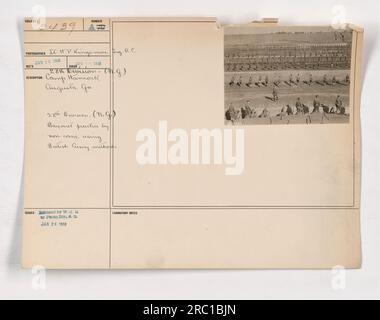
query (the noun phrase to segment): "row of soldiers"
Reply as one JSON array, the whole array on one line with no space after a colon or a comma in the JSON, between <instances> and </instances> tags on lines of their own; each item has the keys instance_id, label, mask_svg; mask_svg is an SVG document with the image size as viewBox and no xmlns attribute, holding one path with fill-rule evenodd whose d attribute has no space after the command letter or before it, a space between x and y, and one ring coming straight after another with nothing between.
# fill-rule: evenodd
<instances>
[{"instance_id":1,"label":"row of soldiers","mask_svg":"<svg viewBox=\"0 0 380 320\"><path fill-rule=\"evenodd\" d=\"M346 109L343 104L343 99L339 94L336 98L335 103L332 107L326 105L321 102L317 94L314 99L312 109L308 106L303 103L300 97L298 97L294 106L287 105L284 107L282 109L278 116L295 115L300 114L302 115L315 113L320 112L318 113L333 114L340 114L342 115L346 113Z\"/></svg>"},{"instance_id":2,"label":"row of soldiers","mask_svg":"<svg viewBox=\"0 0 380 320\"><path fill-rule=\"evenodd\" d=\"M336 98L335 103L332 107L330 107L320 102L320 98L317 94L314 99L312 108L308 106L303 103L300 97L298 97L293 108L289 105L284 106L281 110L281 112L275 115L281 118L291 115L309 115L315 113L320 113L324 115L329 114L339 114L343 115L347 112L343 104L343 99L339 94ZM226 120L234 122L245 119L252 118L269 118L271 115L268 108L266 106L261 112L257 112L256 108L251 105L251 101L247 100L245 105L239 109L236 109L231 103L225 114Z\"/></svg>"},{"instance_id":3,"label":"row of soldiers","mask_svg":"<svg viewBox=\"0 0 380 320\"><path fill-rule=\"evenodd\" d=\"M225 119L229 121L235 122L243 119L252 118L266 118L270 117L270 113L267 107L264 108L261 112L262 113L258 113L255 107L251 106L249 101L248 99L246 105L240 108L241 109L236 109L231 103L225 114Z\"/></svg>"},{"instance_id":4,"label":"row of soldiers","mask_svg":"<svg viewBox=\"0 0 380 320\"><path fill-rule=\"evenodd\" d=\"M346 85L350 85L350 76L348 75L343 79L338 79L335 74L331 77L324 73L322 80L315 80L312 74L309 74L307 78L303 78L300 74L295 74L297 75L290 74L287 80L283 81L281 75L275 80L273 80L273 85L278 88L283 82L289 86L299 86L302 82L310 86L314 83L324 86L329 85L333 86L337 84ZM252 76L250 76L247 82L243 82L243 78L241 75L237 80L235 75L232 77L229 83L229 87L242 87L253 88L254 86L259 87L268 87L271 83L268 75L263 76L259 74L258 80L254 81Z\"/></svg>"},{"instance_id":5,"label":"row of soldiers","mask_svg":"<svg viewBox=\"0 0 380 320\"><path fill-rule=\"evenodd\" d=\"M249 63L237 63L227 62L225 65L225 72L262 71L269 71L290 70L295 69L302 70L300 69L315 70L328 69L332 70L337 69L348 69L350 66L350 57L343 57L338 60L334 61L330 61L329 59L313 61L306 62L304 61L295 61L271 62Z\"/></svg>"}]
</instances>

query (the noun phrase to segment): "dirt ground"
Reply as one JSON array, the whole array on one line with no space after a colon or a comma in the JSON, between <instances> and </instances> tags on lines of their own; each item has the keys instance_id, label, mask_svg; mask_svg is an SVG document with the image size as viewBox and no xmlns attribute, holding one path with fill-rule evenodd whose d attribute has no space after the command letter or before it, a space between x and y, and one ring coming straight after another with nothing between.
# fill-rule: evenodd
<instances>
[{"instance_id":1,"label":"dirt ground","mask_svg":"<svg viewBox=\"0 0 380 320\"><path fill-rule=\"evenodd\" d=\"M292 71L249 73L225 73L225 111L232 105L236 109L240 109L246 105L248 100L250 101L250 106L255 108L257 114L261 114L262 110L267 108L270 116L266 119L255 118L240 120L241 124L282 124L305 123L307 121L313 123L345 123L349 122L349 92L350 88L349 84L345 82L345 78L349 74L349 70L325 71L321 70L312 72L308 71ZM283 107L288 105L293 107L299 97L303 104L313 111L313 102L316 95L319 95L319 101L324 105L330 107L334 106L338 94L342 97L345 113L344 115L316 113L311 114L309 117L302 115L290 115L283 119L277 116ZM236 85L230 86L229 84L233 76L236 82L241 78L244 84L240 87ZM293 74L293 80L296 81L298 73L301 79L299 84L289 82L290 74ZM273 98L273 87L277 88L279 100L274 102ZM269 85L265 87L264 83L257 83L260 76L263 82L267 76L269 79ZM307 82L310 77L311 72L314 80L310 86ZM329 84L323 84L323 78L326 73ZM252 88L247 86L250 77L252 77L253 83ZM331 80L334 75L339 83L333 84ZM274 85L274 81L280 80L279 86Z\"/></svg>"},{"instance_id":2,"label":"dirt ground","mask_svg":"<svg viewBox=\"0 0 380 320\"><path fill-rule=\"evenodd\" d=\"M306 115L291 115L283 117L277 116L273 116L266 118L250 118L241 120L237 122L225 121L226 125L274 125L279 124L279 125L302 124L316 124L339 123L349 123L349 115L326 114L318 113L313 113L308 116Z\"/></svg>"}]
</instances>

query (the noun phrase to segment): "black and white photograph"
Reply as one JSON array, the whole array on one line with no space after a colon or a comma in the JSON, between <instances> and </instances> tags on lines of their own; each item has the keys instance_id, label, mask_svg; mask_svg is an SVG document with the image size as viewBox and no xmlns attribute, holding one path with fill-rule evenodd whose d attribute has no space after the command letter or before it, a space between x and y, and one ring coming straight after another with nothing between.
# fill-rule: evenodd
<instances>
[{"instance_id":1,"label":"black and white photograph","mask_svg":"<svg viewBox=\"0 0 380 320\"><path fill-rule=\"evenodd\" d=\"M341 29L310 27L297 27L279 28L275 27L249 28L232 28L225 34L224 53L225 85L225 123L235 125L300 124L321 124L350 123L350 92L352 37L352 31Z\"/></svg>"}]
</instances>

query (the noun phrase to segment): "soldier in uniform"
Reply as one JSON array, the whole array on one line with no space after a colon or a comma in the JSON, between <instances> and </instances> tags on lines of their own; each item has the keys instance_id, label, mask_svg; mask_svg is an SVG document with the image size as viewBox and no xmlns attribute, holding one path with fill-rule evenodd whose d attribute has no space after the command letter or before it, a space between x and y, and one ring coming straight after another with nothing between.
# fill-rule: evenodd
<instances>
[{"instance_id":1,"label":"soldier in uniform","mask_svg":"<svg viewBox=\"0 0 380 320\"><path fill-rule=\"evenodd\" d=\"M295 106L294 105L291 109L291 114L293 115L297 115L298 113L297 107Z\"/></svg>"},{"instance_id":2,"label":"soldier in uniform","mask_svg":"<svg viewBox=\"0 0 380 320\"><path fill-rule=\"evenodd\" d=\"M300 97L298 97L296 103L296 107L297 113L303 114L304 112L303 107L303 103L301 101Z\"/></svg>"},{"instance_id":3,"label":"soldier in uniform","mask_svg":"<svg viewBox=\"0 0 380 320\"><path fill-rule=\"evenodd\" d=\"M329 84L327 76L327 75L326 73L323 77L323 83L324 85L328 85Z\"/></svg>"},{"instance_id":4,"label":"soldier in uniform","mask_svg":"<svg viewBox=\"0 0 380 320\"><path fill-rule=\"evenodd\" d=\"M247 87L252 88L253 86L253 82L252 75L249 79L249 80L246 85Z\"/></svg>"},{"instance_id":5,"label":"soldier in uniform","mask_svg":"<svg viewBox=\"0 0 380 320\"><path fill-rule=\"evenodd\" d=\"M256 112L255 108L250 106L251 101L249 100L246 101L245 109L247 116L248 117L252 118L256 117Z\"/></svg>"},{"instance_id":6,"label":"soldier in uniform","mask_svg":"<svg viewBox=\"0 0 380 320\"><path fill-rule=\"evenodd\" d=\"M315 113L320 111L321 104L319 100L319 96L317 94L314 100L313 105L314 108L312 113Z\"/></svg>"},{"instance_id":7,"label":"soldier in uniform","mask_svg":"<svg viewBox=\"0 0 380 320\"><path fill-rule=\"evenodd\" d=\"M289 83L292 84L294 83L293 76L293 74L290 74L289 79Z\"/></svg>"},{"instance_id":8,"label":"soldier in uniform","mask_svg":"<svg viewBox=\"0 0 380 320\"><path fill-rule=\"evenodd\" d=\"M287 107L286 111L287 115L293 115L293 110L290 106L290 105L285 106Z\"/></svg>"},{"instance_id":9,"label":"soldier in uniform","mask_svg":"<svg viewBox=\"0 0 380 320\"><path fill-rule=\"evenodd\" d=\"M242 116L240 110L238 109L235 113L235 119L234 123L239 123L242 118Z\"/></svg>"},{"instance_id":10,"label":"soldier in uniform","mask_svg":"<svg viewBox=\"0 0 380 320\"><path fill-rule=\"evenodd\" d=\"M257 112L255 107L253 105L251 108L251 113L250 117L252 118L256 118L257 116Z\"/></svg>"},{"instance_id":11,"label":"soldier in uniform","mask_svg":"<svg viewBox=\"0 0 380 320\"><path fill-rule=\"evenodd\" d=\"M310 74L309 79L309 86L311 86L313 82L313 76L314 75Z\"/></svg>"},{"instance_id":12,"label":"soldier in uniform","mask_svg":"<svg viewBox=\"0 0 380 320\"><path fill-rule=\"evenodd\" d=\"M248 115L247 111L245 107L241 107L241 118L244 119L248 116Z\"/></svg>"},{"instance_id":13,"label":"soldier in uniform","mask_svg":"<svg viewBox=\"0 0 380 320\"><path fill-rule=\"evenodd\" d=\"M241 87L243 82L242 77L243 76L240 76L238 82L237 81L237 86Z\"/></svg>"},{"instance_id":14,"label":"soldier in uniform","mask_svg":"<svg viewBox=\"0 0 380 320\"><path fill-rule=\"evenodd\" d=\"M335 107L332 107L332 110L330 110L330 113L337 113L341 114L342 113L343 105L343 101L340 95L338 95L335 102Z\"/></svg>"},{"instance_id":15,"label":"soldier in uniform","mask_svg":"<svg viewBox=\"0 0 380 320\"><path fill-rule=\"evenodd\" d=\"M260 118L268 118L270 115L268 108L267 109L266 105L259 117Z\"/></svg>"},{"instance_id":16,"label":"soldier in uniform","mask_svg":"<svg viewBox=\"0 0 380 320\"><path fill-rule=\"evenodd\" d=\"M262 83L262 77L260 74L258 81L258 86L261 87Z\"/></svg>"},{"instance_id":17,"label":"soldier in uniform","mask_svg":"<svg viewBox=\"0 0 380 320\"><path fill-rule=\"evenodd\" d=\"M288 112L288 106L284 106L281 110L281 112L276 116L279 116L281 121L282 120L284 120L282 119L288 115L287 110Z\"/></svg>"},{"instance_id":18,"label":"soldier in uniform","mask_svg":"<svg viewBox=\"0 0 380 320\"><path fill-rule=\"evenodd\" d=\"M297 85L299 85L301 80L300 78L300 74L297 74L296 81Z\"/></svg>"},{"instance_id":19,"label":"soldier in uniform","mask_svg":"<svg viewBox=\"0 0 380 320\"><path fill-rule=\"evenodd\" d=\"M278 101L279 99L278 90L276 86L274 86L273 89L273 101Z\"/></svg>"},{"instance_id":20,"label":"soldier in uniform","mask_svg":"<svg viewBox=\"0 0 380 320\"><path fill-rule=\"evenodd\" d=\"M231 87L235 85L235 77L233 76L230 81L229 84L230 88Z\"/></svg>"},{"instance_id":21,"label":"soldier in uniform","mask_svg":"<svg viewBox=\"0 0 380 320\"><path fill-rule=\"evenodd\" d=\"M233 104L230 104L229 108L228 109L225 114L225 117L227 121L231 121L233 124L236 119L236 114Z\"/></svg>"},{"instance_id":22,"label":"soldier in uniform","mask_svg":"<svg viewBox=\"0 0 380 320\"><path fill-rule=\"evenodd\" d=\"M280 75L276 81L274 81L274 85L278 87L280 86L281 82L281 77Z\"/></svg>"},{"instance_id":23,"label":"soldier in uniform","mask_svg":"<svg viewBox=\"0 0 380 320\"><path fill-rule=\"evenodd\" d=\"M269 84L269 78L267 74L265 77L265 86L267 87Z\"/></svg>"}]
</instances>

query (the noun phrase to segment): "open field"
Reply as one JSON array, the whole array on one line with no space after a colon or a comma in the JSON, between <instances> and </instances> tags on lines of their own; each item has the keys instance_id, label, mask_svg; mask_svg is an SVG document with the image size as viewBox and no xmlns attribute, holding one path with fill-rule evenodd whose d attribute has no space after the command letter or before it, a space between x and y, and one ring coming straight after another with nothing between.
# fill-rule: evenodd
<instances>
[{"instance_id":1,"label":"open field","mask_svg":"<svg viewBox=\"0 0 380 320\"><path fill-rule=\"evenodd\" d=\"M235 86L228 88L231 81L234 77L236 83L241 77L244 85L243 89L249 81L251 76L254 83L253 89L258 89L263 88L263 85L257 87L256 83L260 77L264 81L266 77L268 77L269 83L272 87L274 82L280 79L282 82L280 86L282 88L290 88L295 91L297 88L296 84L291 86L286 83L289 79L292 74L295 81L298 74L301 80L300 82L301 86L298 86L299 89L306 89L307 87L303 85L310 80L310 75L312 75L314 82L322 82L325 74L330 82L334 76L335 76L338 81L344 82L347 75L350 75L350 70L346 69L344 70L294 70L271 71L253 72L225 72L225 81L226 89L230 89L228 92L231 92L235 89L239 89L239 87ZM329 86L322 86L328 91Z\"/></svg>"},{"instance_id":2,"label":"open field","mask_svg":"<svg viewBox=\"0 0 380 320\"><path fill-rule=\"evenodd\" d=\"M225 116L226 122L238 125L263 124L324 123L348 123L350 119L350 77L352 42L352 31L318 27L289 28L273 27L265 27L250 30L245 29L238 32L231 30L229 34L225 34L224 68L225 72Z\"/></svg>"},{"instance_id":3,"label":"open field","mask_svg":"<svg viewBox=\"0 0 380 320\"><path fill-rule=\"evenodd\" d=\"M350 111L349 108L349 94L350 86L345 80L347 75L349 75L349 70L326 70L312 71L304 70L295 72L287 71L250 72L238 73L225 73L225 111L232 105L235 109L239 110L249 102L251 107L253 107L259 116L266 107L269 113L269 117L265 119L256 118L243 119L234 124L281 124L328 123L348 123ZM319 95L319 100L323 106L330 108L334 106L337 96L341 96L345 110L345 115L334 114L314 113L308 116L299 114L295 115L290 115L283 119L277 116L285 106L294 107L298 97L302 102L312 113L313 109L313 102L316 95ZM273 96L273 88L275 87L278 93L279 100L274 101ZM248 83L251 76L253 84L249 87ZM289 79L291 74L294 76L292 84ZM310 78L310 74L312 74L312 83L307 82ZM337 82L333 84L332 79L335 76ZM324 83L324 76L327 75L327 83ZM231 79L235 81L233 85L230 85ZM237 85L238 81L242 81L241 86ZM301 79L297 84L297 75ZM264 84L267 77L268 85Z\"/></svg>"},{"instance_id":4,"label":"open field","mask_svg":"<svg viewBox=\"0 0 380 320\"><path fill-rule=\"evenodd\" d=\"M309 115L290 115L283 117L277 116L273 116L266 118L250 118L241 120L236 122L226 121L226 125L279 125L302 124L316 124L339 123L349 123L349 115L326 114L318 113L314 113Z\"/></svg>"}]
</instances>

